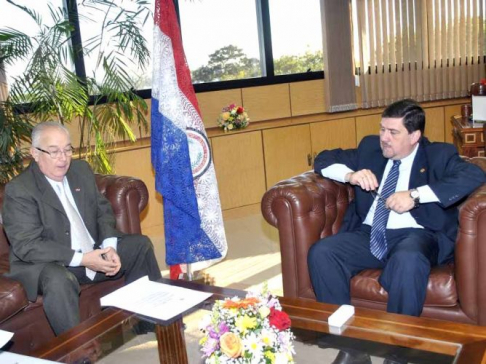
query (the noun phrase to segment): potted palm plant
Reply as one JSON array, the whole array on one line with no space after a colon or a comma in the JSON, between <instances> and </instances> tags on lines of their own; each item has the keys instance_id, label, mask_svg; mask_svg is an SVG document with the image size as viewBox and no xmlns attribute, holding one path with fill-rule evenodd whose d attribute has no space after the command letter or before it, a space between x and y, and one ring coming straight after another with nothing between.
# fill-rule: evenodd
<instances>
[{"instance_id":1,"label":"potted palm plant","mask_svg":"<svg viewBox=\"0 0 486 364\"><path fill-rule=\"evenodd\" d=\"M56 7L48 4L50 17L47 23L36 10L19 4L14 0L6 0L7 5L22 11L36 26L35 35L29 35L20 29L6 28L0 30L0 69L4 65L6 70L21 60L28 61L22 73L14 78L5 101L0 100L0 124L1 182L5 182L21 170L25 156L21 146L22 141L28 141L32 125L39 121L56 120L62 123L78 123L80 132L80 144L76 146L79 158L86 158L98 173L112 173L112 159L115 153L108 153L115 139L120 138L135 141L136 137L133 128L147 128L147 106L145 101L135 93L140 75L130 73L129 69L145 70L149 64L150 54L141 26L150 18L151 13L146 0L113 1L109 0L68 0L66 6ZM73 42L73 37L79 36L79 22L81 13L85 22L91 22L90 26L98 28L92 37L84 40L81 47L79 42ZM94 61L90 74L79 75L74 66L82 56ZM93 20L86 14L99 14ZM82 12L83 6L90 11Z\"/></svg>"}]
</instances>

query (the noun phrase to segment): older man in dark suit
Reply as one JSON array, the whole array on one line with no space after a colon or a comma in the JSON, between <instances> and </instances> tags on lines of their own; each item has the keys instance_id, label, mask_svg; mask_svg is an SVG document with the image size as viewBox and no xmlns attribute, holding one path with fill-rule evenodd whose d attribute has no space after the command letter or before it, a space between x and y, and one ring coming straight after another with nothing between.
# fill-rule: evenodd
<instances>
[{"instance_id":1,"label":"older man in dark suit","mask_svg":"<svg viewBox=\"0 0 486 364\"><path fill-rule=\"evenodd\" d=\"M29 300L34 301L39 293L43 295L43 307L56 336L79 323L79 284L90 283L119 278L124 274L127 284L147 274L152 281L161 277L151 241L145 236L124 234L115 228L115 218L110 204L98 190L93 172L85 161L72 161L72 147L68 130L58 122L39 123L33 130L31 153L33 160L26 170L6 185L3 207L3 224L11 245L10 256L10 277L21 282L26 290Z\"/></svg>"},{"instance_id":2,"label":"older man in dark suit","mask_svg":"<svg viewBox=\"0 0 486 364\"><path fill-rule=\"evenodd\" d=\"M425 112L414 100L401 100L387 107L383 113L380 128L380 136L368 136L363 139L357 149L322 151L315 160L315 171L328 178L355 185L355 199L347 210L341 230L338 234L321 240L310 249L308 259L311 278L318 300L338 304L350 304L349 282L351 278L363 269L372 268L384 269L379 281L390 297L386 309L390 312L419 316L422 310L431 266L452 261L458 224L458 203L478 187L485 182L484 172L476 166L462 160L453 146L445 143L430 143L423 135L425 124Z\"/></svg>"}]
</instances>

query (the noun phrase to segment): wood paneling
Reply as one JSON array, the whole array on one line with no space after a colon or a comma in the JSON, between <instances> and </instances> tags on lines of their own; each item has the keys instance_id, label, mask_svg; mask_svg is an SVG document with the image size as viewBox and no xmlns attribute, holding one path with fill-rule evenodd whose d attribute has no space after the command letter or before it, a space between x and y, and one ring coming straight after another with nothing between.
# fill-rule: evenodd
<instances>
[{"instance_id":1,"label":"wood paneling","mask_svg":"<svg viewBox=\"0 0 486 364\"><path fill-rule=\"evenodd\" d=\"M265 178L261 131L255 131L257 132L243 133L212 138L213 155L221 202L223 210L252 204L259 203L265 190Z\"/></svg>"},{"instance_id":2,"label":"wood paneling","mask_svg":"<svg viewBox=\"0 0 486 364\"><path fill-rule=\"evenodd\" d=\"M381 113L379 114L356 117L356 142L358 146L363 137L370 135L379 135L381 117Z\"/></svg>"},{"instance_id":3,"label":"wood paneling","mask_svg":"<svg viewBox=\"0 0 486 364\"><path fill-rule=\"evenodd\" d=\"M217 119L223 107L227 106L233 103L244 107L242 99L241 89L234 89L228 90L210 92L200 93L196 94L205 127L207 128L217 127Z\"/></svg>"},{"instance_id":4,"label":"wood paneling","mask_svg":"<svg viewBox=\"0 0 486 364\"><path fill-rule=\"evenodd\" d=\"M425 131L424 135L431 141L444 142L444 108L442 107L438 107L436 108L429 108L425 109L426 119L426 124Z\"/></svg>"},{"instance_id":5,"label":"wood paneling","mask_svg":"<svg viewBox=\"0 0 486 364\"><path fill-rule=\"evenodd\" d=\"M326 150L338 148L347 149L356 147L356 137L355 118L347 118L343 119L333 120L310 124L312 147L313 154L314 156L323 150Z\"/></svg>"},{"instance_id":6,"label":"wood paneling","mask_svg":"<svg viewBox=\"0 0 486 364\"><path fill-rule=\"evenodd\" d=\"M312 158L311 151L310 132L309 125L300 125L296 126L265 130L263 132L266 180L268 189L281 180L297 175L313 168L308 162L308 158Z\"/></svg>"},{"instance_id":7,"label":"wood paneling","mask_svg":"<svg viewBox=\"0 0 486 364\"><path fill-rule=\"evenodd\" d=\"M461 114L461 106L463 105L450 105L452 106L448 106L444 107L444 114L445 136L445 142L453 144L453 128L451 120L452 116L459 115Z\"/></svg>"},{"instance_id":8,"label":"wood paneling","mask_svg":"<svg viewBox=\"0 0 486 364\"><path fill-rule=\"evenodd\" d=\"M324 106L324 80L311 80L313 81L298 82L290 83L290 92L291 110L292 116L308 115L310 114L321 113L325 111Z\"/></svg>"},{"instance_id":9,"label":"wood paneling","mask_svg":"<svg viewBox=\"0 0 486 364\"><path fill-rule=\"evenodd\" d=\"M281 84L277 85L263 86L242 89L243 103L252 121L257 121L289 117L291 116L290 105L289 84Z\"/></svg>"},{"instance_id":10,"label":"wood paneling","mask_svg":"<svg viewBox=\"0 0 486 364\"><path fill-rule=\"evenodd\" d=\"M128 150L117 153L115 165L116 174L136 177L142 180L146 184L149 194L149 200L147 208L143 211L141 224L143 232L145 228L163 224L163 208L161 195L155 191L155 175L151 163L151 151L150 146L133 150Z\"/></svg>"}]
</instances>

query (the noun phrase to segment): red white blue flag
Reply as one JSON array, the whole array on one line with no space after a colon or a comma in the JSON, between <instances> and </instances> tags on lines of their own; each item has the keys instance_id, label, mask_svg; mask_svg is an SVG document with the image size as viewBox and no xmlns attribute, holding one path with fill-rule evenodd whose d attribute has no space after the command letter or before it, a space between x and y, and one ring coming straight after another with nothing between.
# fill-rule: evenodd
<instances>
[{"instance_id":1,"label":"red white blue flag","mask_svg":"<svg viewBox=\"0 0 486 364\"><path fill-rule=\"evenodd\" d=\"M172 0L156 0L155 11L152 101L151 110L151 148L152 164L155 170L156 189L163 196L166 255L166 263L170 266L192 263L205 262L201 264L190 265L195 271L222 259L226 255L227 247L216 177L207 136L205 131L184 53L179 25Z\"/></svg>"}]
</instances>

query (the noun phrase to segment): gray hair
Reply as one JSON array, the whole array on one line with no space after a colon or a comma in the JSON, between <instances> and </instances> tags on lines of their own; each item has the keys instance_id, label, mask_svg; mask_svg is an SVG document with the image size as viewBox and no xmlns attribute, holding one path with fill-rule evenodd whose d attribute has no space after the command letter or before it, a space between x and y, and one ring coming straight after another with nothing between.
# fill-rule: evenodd
<instances>
[{"instance_id":1,"label":"gray hair","mask_svg":"<svg viewBox=\"0 0 486 364\"><path fill-rule=\"evenodd\" d=\"M63 131L69 136L70 134L68 129L62 124L58 122L54 121L46 121L48 122L43 122L36 125L33 129L31 134L32 144L33 147L40 147L40 140L44 131L48 130L46 129L56 128Z\"/></svg>"}]
</instances>

